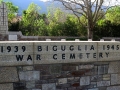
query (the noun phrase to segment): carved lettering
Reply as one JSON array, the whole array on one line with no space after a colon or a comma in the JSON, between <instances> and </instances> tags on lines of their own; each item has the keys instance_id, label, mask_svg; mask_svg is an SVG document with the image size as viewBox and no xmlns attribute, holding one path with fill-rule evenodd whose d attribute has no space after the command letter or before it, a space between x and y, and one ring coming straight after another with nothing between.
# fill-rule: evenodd
<instances>
[{"instance_id":1,"label":"carved lettering","mask_svg":"<svg viewBox=\"0 0 120 90\"><path fill-rule=\"evenodd\" d=\"M36 56L36 60L41 60L41 55L37 54Z\"/></svg>"},{"instance_id":2,"label":"carved lettering","mask_svg":"<svg viewBox=\"0 0 120 90\"><path fill-rule=\"evenodd\" d=\"M103 53L99 53L99 58L103 58Z\"/></svg>"},{"instance_id":3,"label":"carved lettering","mask_svg":"<svg viewBox=\"0 0 120 90\"><path fill-rule=\"evenodd\" d=\"M75 59L75 54L70 54L70 59Z\"/></svg>"},{"instance_id":4,"label":"carved lettering","mask_svg":"<svg viewBox=\"0 0 120 90\"><path fill-rule=\"evenodd\" d=\"M38 46L38 51L42 51L42 46Z\"/></svg>"},{"instance_id":5,"label":"carved lettering","mask_svg":"<svg viewBox=\"0 0 120 90\"><path fill-rule=\"evenodd\" d=\"M3 54L3 46L1 46L1 51Z\"/></svg>"},{"instance_id":6,"label":"carved lettering","mask_svg":"<svg viewBox=\"0 0 120 90\"><path fill-rule=\"evenodd\" d=\"M90 53L86 53L87 57L88 59L90 54Z\"/></svg>"},{"instance_id":7,"label":"carved lettering","mask_svg":"<svg viewBox=\"0 0 120 90\"><path fill-rule=\"evenodd\" d=\"M61 49L63 51L67 50L66 49L66 46L65 45L63 46L62 44Z\"/></svg>"},{"instance_id":8,"label":"carved lettering","mask_svg":"<svg viewBox=\"0 0 120 90\"><path fill-rule=\"evenodd\" d=\"M65 54L62 54L62 59L65 59Z\"/></svg>"},{"instance_id":9,"label":"carved lettering","mask_svg":"<svg viewBox=\"0 0 120 90\"><path fill-rule=\"evenodd\" d=\"M32 61L32 59L31 55L29 55L28 54L27 61L30 60Z\"/></svg>"},{"instance_id":10,"label":"carved lettering","mask_svg":"<svg viewBox=\"0 0 120 90\"><path fill-rule=\"evenodd\" d=\"M108 57L109 53L110 52L104 54L106 54L106 57Z\"/></svg>"},{"instance_id":11,"label":"carved lettering","mask_svg":"<svg viewBox=\"0 0 120 90\"><path fill-rule=\"evenodd\" d=\"M79 55L80 60L81 59L83 58L83 54L81 52Z\"/></svg>"},{"instance_id":12,"label":"carved lettering","mask_svg":"<svg viewBox=\"0 0 120 90\"><path fill-rule=\"evenodd\" d=\"M93 58L97 58L97 57L96 53L93 53Z\"/></svg>"},{"instance_id":13,"label":"carved lettering","mask_svg":"<svg viewBox=\"0 0 120 90\"><path fill-rule=\"evenodd\" d=\"M54 54L53 57L54 60L57 60L57 54Z\"/></svg>"},{"instance_id":14,"label":"carved lettering","mask_svg":"<svg viewBox=\"0 0 120 90\"><path fill-rule=\"evenodd\" d=\"M92 45L90 49L90 50L94 50L94 46Z\"/></svg>"},{"instance_id":15,"label":"carved lettering","mask_svg":"<svg viewBox=\"0 0 120 90\"><path fill-rule=\"evenodd\" d=\"M69 47L70 51L73 51L74 50L74 46L72 45Z\"/></svg>"},{"instance_id":16,"label":"carved lettering","mask_svg":"<svg viewBox=\"0 0 120 90\"><path fill-rule=\"evenodd\" d=\"M82 46L78 45L78 50L81 51L81 47Z\"/></svg>"},{"instance_id":17,"label":"carved lettering","mask_svg":"<svg viewBox=\"0 0 120 90\"><path fill-rule=\"evenodd\" d=\"M55 46L57 45L53 46L53 51L57 51L57 46Z\"/></svg>"},{"instance_id":18,"label":"carved lettering","mask_svg":"<svg viewBox=\"0 0 120 90\"><path fill-rule=\"evenodd\" d=\"M25 55L16 55L17 62L18 61L22 61L24 56Z\"/></svg>"}]
</instances>

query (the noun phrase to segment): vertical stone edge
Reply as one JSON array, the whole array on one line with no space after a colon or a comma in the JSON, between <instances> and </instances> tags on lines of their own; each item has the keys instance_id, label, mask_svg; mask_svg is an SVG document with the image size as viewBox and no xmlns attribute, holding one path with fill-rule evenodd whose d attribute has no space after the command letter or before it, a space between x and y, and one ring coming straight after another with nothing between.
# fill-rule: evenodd
<instances>
[{"instance_id":1,"label":"vertical stone edge","mask_svg":"<svg viewBox=\"0 0 120 90\"><path fill-rule=\"evenodd\" d=\"M97 41L96 43L97 53L96 51L97 55L97 58L96 62L98 62L98 49L99 51L98 46L99 45Z\"/></svg>"},{"instance_id":2,"label":"vertical stone edge","mask_svg":"<svg viewBox=\"0 0 120 90\"><path fill-rule=\"evenodd\" d=\"M35 42L32 42L33 46L33 65L35 65L35 49L34 51L35 46Z\"/></svg>"}]
</instances>

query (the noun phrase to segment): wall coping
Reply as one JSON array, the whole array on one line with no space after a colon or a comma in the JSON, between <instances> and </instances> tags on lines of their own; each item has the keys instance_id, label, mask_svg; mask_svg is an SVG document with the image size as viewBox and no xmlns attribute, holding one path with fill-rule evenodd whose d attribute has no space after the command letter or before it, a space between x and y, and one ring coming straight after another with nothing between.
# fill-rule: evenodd
<instances>
[{"instance_id":1,"label":"wall coping","mask_svg":"<svg viewBox=\"0 0 120 90\"><path fill-rule=\"evenodd\" d=\"M120 42L116 41L1 41L0 44L0 66L13 66L26 65L43 64L47 64L64 63L79 63L96 62L105 62L116 61L120 60Z\"/></svg>"}]
</instances>

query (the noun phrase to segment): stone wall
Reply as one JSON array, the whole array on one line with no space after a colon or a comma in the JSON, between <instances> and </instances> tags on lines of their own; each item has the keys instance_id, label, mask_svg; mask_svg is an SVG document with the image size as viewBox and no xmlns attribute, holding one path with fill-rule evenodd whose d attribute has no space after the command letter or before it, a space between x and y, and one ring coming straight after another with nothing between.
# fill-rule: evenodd
<instances>
[{"instance_id":1,"label":"stone wall","mask_svg":"<svg viewBox=\"0 0 120 90\"><path fill-rule=\"evenodd\" d=\"M48 64L40 65L28 66L4 67L0 67L0 90L120 90L120 61L115 61L117 62L99 62L101 63L96 62L92 63L74 63L60 64Z\"/></svg>"},{"instance_id":2,"label":"stone wall","mask_svg":"<svg viewBox=\"0 0 120 90\"><path fill-rule=\"evenodd\" d=\"M0 90L120 90L120 60L119 62L120 57L119 52L120 54L120 43L118 42L79 42L81 41L73 42L65 42L67 41L61 42L51 42L45 41L47 42L37 42L34 41L30 42L1 42L0 45ZM83 54L83 58L80 58L79 61L73 55L72 59L67 56L67 57L64 56L74 52L76 56L77 53L83 51L82 52L86 53L86 52L91 54L94 53L98 53L91 56L91 55L88 57ZM59 46L61 45L66 45L66 51L61 51L60 47ZM45 57L43 58L38 57L39 61L38 59L36 63L36 55L39 55L37 54L41 54ZM78 47L74 46L77 45L81 45L81 51L76 51ZM99 52L102 53L106 52L110 54L104 54L99 56L98 54ZM103 52L100 47L103 45L105 49ZM83 49L85 44L86 45L88 49ZM50 48L44 48L47 44ZM50 49L53 45L57 45L53 47L55 48ZM23 55L18 58L16 55ZM58 56L56 61L56 52ZM56 50L56 46L58 46L57 51ZM39 46L45 46L42 48ZM49 58L51 56L54 58ZM61 53L62 55L62 60L61 57ZM53 57L55 54L55 58ZM39 53L37 52L40 51ZM25 57L28 56L27 58ZM103 57L106 56L108 57Z\"/></svg>"}]
</instances>

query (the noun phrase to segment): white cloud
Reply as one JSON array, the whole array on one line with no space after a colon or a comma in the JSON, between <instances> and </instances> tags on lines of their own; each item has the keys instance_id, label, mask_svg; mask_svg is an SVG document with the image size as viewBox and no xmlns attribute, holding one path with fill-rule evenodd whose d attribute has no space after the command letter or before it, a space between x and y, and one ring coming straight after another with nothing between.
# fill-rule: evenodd
<instances>
[{"instance_id":1,"label":"white cloud","mask_svg":"<svg viewBox=\"0 0 120 90\"><path fill-rule=\"evenodd\" d=\"M104 5L108 6L109 4L109 6L120 5L120 0L105 0Z\"/></svg>"}]
</instances>

